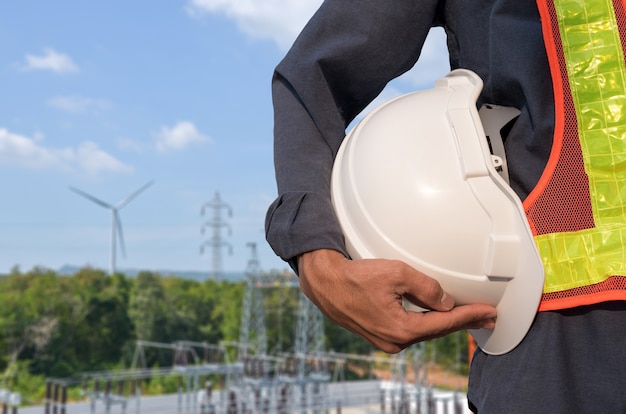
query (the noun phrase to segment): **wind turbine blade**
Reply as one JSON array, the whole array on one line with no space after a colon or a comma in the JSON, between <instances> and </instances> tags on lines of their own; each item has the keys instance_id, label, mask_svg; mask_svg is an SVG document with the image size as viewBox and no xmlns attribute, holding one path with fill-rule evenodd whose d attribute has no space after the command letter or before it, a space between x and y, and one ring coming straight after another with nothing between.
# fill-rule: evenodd
<instances>
[{"instance_id":1,"label":"wind turbine blade","mask_svg":"<svg viewBox=\"0 0 626 414\"><path fill-rule=\"evenodd\" d=\"M127 197L118 203L116 207L118 209L120 209L130 202L130 201L136 197L142 192L153 184L154 182L152 179L151 181L147 183L143 186Z\"/></svg>"},{"instance_id":2,"label":"wind turbine blade","mask_svg":"<svg viewBox=\"0 0 626 414\"><path fill-rule=\"evenodd\" d=\"M120 249L124 258L126 258L126 252L122 226L121 221L121 219L118 213L117 208L114 213L115 217L115 224L117 227L117 233L120 245Z\"/></svg>"},{"instance_id":3,"label":"wind turbine blade","mask_svg":"<svg viewBox=\"0 0 626 414\"><path fill-rule=\"evenodd\" d=\"M101 206L108 209L113 209L113 206L89 194L85 192L74 187L69 187L70 190L84 197Z\"/></svg>"}]
</instances>

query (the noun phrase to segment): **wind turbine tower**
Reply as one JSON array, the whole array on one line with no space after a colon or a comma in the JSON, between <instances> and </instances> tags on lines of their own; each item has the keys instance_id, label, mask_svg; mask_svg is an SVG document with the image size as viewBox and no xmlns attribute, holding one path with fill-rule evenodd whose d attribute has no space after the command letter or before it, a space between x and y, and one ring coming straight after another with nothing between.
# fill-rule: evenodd
<instances>
[{"instance_id":1,"label":"wind turbine tower","mask_svg":"<svg viewBox=\"0 0 626 414\"><path fill-rule=\"evenodd\" d=\"M83 191L70 186L70 190L90 200L100 206L110 210L112 218L111 231L109 274L113 275L116 271L116 258L117 242L119 239L120 248L123 256L125 257L126 255L122 226L119 211L142 192L154 183L150 181L131 194L114 205L109 204Z\"/></svg>"},{"instance_id":2,"label":"wind turbine tower","mask_svg":"<svg viewBox=\"0 0 626 414\"><path fill-rule=\"evenodd\" d=\"M221 279L222 267L222 260L221 251L223 247L228 247L230 255L232 253L232 246L227 242L222 239L221 228L227 228L229 235L232 233L231 226L222 219L222 210L226 210L229 217L232 217L232 209L229 205L222 201L218 192L216 192L213 200L204 204L201 209L201 215L205 215L205 211L208 207L213 210L213 215L210 221L204 223L200 231L204 235L206 226L212 228L212 238L200 246L200 254L203 254L205 246L210 246L212 249L212 269L211 276L216 280Z\"/></svg>"}]
</instances>

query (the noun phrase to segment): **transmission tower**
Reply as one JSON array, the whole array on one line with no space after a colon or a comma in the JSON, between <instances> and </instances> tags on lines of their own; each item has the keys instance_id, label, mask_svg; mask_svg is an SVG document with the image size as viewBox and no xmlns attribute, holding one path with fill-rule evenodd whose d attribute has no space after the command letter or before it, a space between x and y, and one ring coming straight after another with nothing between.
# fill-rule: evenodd
<instances>
[{"instance_id":1,"label":"transmission tower","mask_svg":"<svg viewBox=\"0 0 626 414\"><path fill-rule=\"evenodd\" d=\"M200 254L204 254L205 248L207 246L211 247L212 269L209 276L216 280L220 280L222 276L222 248L227 247L230 255L232 255L232 246L227 242L222 239L222 229L225 228L228 230L228 235L232 234L231 226L222 219L222 211L226 210L228 217L232 217L232 208L221 200L219 192L215 192L214 199L204 204L201 209L201 214L203 217L207 208L212 210L213 214L210 220L204 223L201 229L201 233L204 234L207 227L212 228L212 234L210 239L201 245L200 250Z\"/></svg>"},{"instance_id":2,"label":"transmission tower","mask_svg":"<svg viewBox=\"0 0 626 414\"><path fill-rule=\"evenodd\" d=\"M260 281L260 266L257 254L257 248L256 243L251 243L246 244L251 250L251 255L245 273L245 285L240 334L240 344L241 348L239 354L240 359L244 358L248 356L248 350L254 351L256 355L267 355L267 341L264 310L263 303L262 289L257 286Z\"/></svg>"},{"instance_id":3,"label":"transmission tower","mask_svg":"<svg viewBox=\"0 0 626 414\"><path fill-rule=\"evenodd\" d=\"M330 379L325 356L324 318L320 310L300 291L299 296L299 312L296 330L295 347L295 353L298 365L298 379L300 386L300 403L303 408L310 404L316 406L325 404L324 397L328 395L327 386ZM318 414L320 410L314 409L313 413Z\"/></svg>"},{"instance_id":4,"label":"transmission tower","mask_svg":"<svg viewBox=\"0 0 626 414\"><path fill-rule=\"evenodd\" d=\"M323 316L320 310L300 291L299 296L299 312L296 330L295 351L296 355L325 355L325 350L324 335ZM314 372L320 372L322 367L306 364L303 358L300 364L299 374L302 378Z\"/></svg>"}]
</instances>

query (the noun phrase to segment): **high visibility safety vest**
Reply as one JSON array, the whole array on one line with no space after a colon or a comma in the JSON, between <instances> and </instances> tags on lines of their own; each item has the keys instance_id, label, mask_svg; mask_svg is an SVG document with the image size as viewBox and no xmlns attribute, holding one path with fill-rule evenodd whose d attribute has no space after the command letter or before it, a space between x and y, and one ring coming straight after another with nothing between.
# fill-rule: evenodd
<instances>
[{"instance_id":1,"label":"high visibility safety vest","mask_svg":"<svg viewBox=\"0 0 626 414\"><path fill-rule=\"evenodd\" d=\"M626 63L624 53L626 42L626 14L623 0L537 0L553 83L555 102L555 126L552 150L548 163L537 185L524 202L526 213L544 264L546 277L540 311L556 310L614 300L626 300Z\"/></svg>"}]
</instances>

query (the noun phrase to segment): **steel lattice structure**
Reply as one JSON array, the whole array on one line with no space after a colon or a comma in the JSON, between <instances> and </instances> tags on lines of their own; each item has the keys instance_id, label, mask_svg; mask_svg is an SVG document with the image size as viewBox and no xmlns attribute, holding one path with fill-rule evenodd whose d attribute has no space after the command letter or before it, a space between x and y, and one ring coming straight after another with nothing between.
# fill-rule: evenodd
<instances>
[{"instance_id":1,"label":"steel lattice structure","mask_svg":"<svg viewBox=\"0 0 626 414\"><path fill-rule=\"evenodd\" d=\"M232 217L232 208L228 204L221 200L219 192L216 192L213 199L202 206L201 211L201 215L205 214L207 208L212 210L213 214L210 220L204 223L201 229L201 233L204 234L207 227L212 228L211 238L200 246L200 254L204 253L205 246L211 247L212 255L211 254L212 264L210 276L216 280L220 280L222 276L222 248L226 247L232 256L232 245L222 239L222 229L226 228L230 236L232 232L230 225L222 219L222 211L226 210L228 217Z\"/></svg>"}]
</instances>

